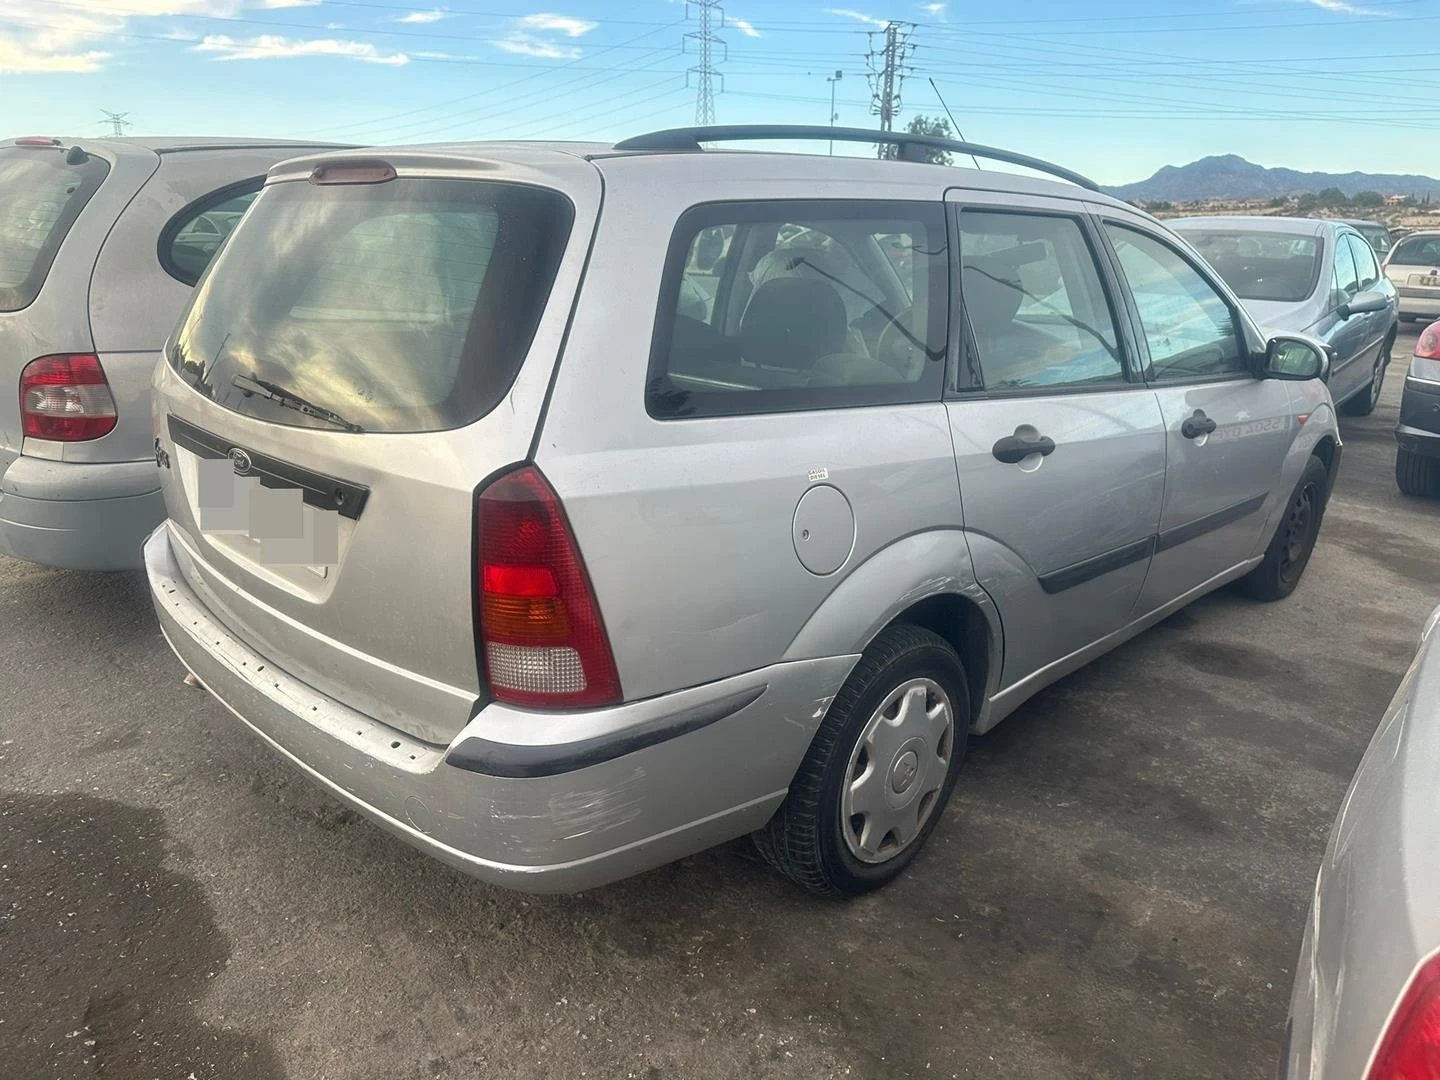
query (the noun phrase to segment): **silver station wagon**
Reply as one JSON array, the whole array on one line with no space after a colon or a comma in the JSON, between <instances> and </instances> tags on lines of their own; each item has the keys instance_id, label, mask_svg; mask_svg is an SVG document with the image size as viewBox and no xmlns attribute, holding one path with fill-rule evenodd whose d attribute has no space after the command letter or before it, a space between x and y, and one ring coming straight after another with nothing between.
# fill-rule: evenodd
<instances>
[{"instance_id":1,"label":"silver station wagon","mask_svg":"<svg viewBox=\"0 0 1440 1080\"><path fill-rule=\"evenodd\" d=\"M488 881L537 892L590 888L751 832L776 868L819 894L862 893L898 875L938 823L973 732L985 732L1038 690L1209 591L1240 578L1262 600L1294 589L1313 548L1341 451L1319 343L1300 335L1265 340L1227 287L1181 239L1067 170L1004 151L933 139L837 129L715 128L661 132L610 145L494 143L328 154L281 164L199 285L154 377L154 429L169 520L148 539L144 555L163 632L189 671L264 740L343 800L429 853ZM706 142L829 138L894 144L897 161L701 149ZM1058 180L921 163L935 146L1054 173Z\"/></svg>"}]
</instances>

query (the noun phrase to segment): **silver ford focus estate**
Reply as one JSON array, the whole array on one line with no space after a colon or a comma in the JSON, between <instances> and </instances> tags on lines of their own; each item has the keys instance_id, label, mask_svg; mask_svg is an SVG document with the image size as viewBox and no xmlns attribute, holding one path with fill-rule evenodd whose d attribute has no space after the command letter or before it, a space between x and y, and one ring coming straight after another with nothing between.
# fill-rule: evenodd
<instances>
[{"instance_id":1,"label":"silver ford focus estate","mask_svg":"<svg viewBox=\"0 0 1440 1080\"><path fill-rule=\"evenodd\" d=\"M1181 239L1067 170L1000 150L921 137L829 129L715 128L661 132L612 145L493 143L326 154L280 164L200 284L154 376L154 431L169 520L147 540L145 559L163 632L186 667L252 730L340 798L426 852L491 882L533 891L570 891L602 884L751 832L776 868L819 894L862 893L897 876L936 827L973 733L986 731L1038 690L1211 590L1238 579L1261 600L1293 591L1313 548L1342 451L1318 342L1296 335L1265 340L1232 294ZM702 150L733 139L892 140L898 161ZM921 163L935 147L1050 171L1058 181Z\"/></svg>"}]
</instances>

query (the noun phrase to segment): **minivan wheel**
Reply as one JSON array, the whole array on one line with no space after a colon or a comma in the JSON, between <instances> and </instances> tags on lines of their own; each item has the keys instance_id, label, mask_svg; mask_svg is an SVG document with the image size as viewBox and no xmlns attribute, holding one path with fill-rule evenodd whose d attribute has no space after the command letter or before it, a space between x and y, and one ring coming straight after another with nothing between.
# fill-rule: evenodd
<instances>
[{"instance_id":1,"label":"minivan wheel","mask_svg":"<svg viewBox=\"0 0 1440 1080\"><path fill-rule=\"evenodd\" d=\"M1350 416L1368 416L1373 412L1379 401L1386 371L1390 362L1394 340L1393 335L1386 340L1372 370L1372 375L1367 387L1346 403L1344 411Z\"/></svg>"},{"instance_id":2,"label":"minivan wheel","mask_svg":"<svg viewBox=\"0 0 1440 1080\"><path fill-rule=\"evenodd\" d=\"M1240 581L1242 588L1255 599L1268 602L1285 598L1294 591L1307 566L1317 540L1324 512L1328 487L1328 475L1324 464L1313 455L1308 460L1303 473L1284 510L1278 527L1261 563Z\"/></svg>"},{"instance_id":3,"label":"minivan wheel","mask_svg":"<svg viewBox=\"0 0 1440 1080\"><path fill-rule=\"evenodd\" d=\"M913 625L899 623L883 631L866 650L830 706L780 808L765 827L753 835L757 848L771 865L810 892L828 896L855 895L875 889L894 879L912 860L935 827L954 786L966 750L970 721L968 683L958 654L940 635Z\"/></svg>"},{"instance_id":4,"label":"minivan wheel","mask_svg":"<svg viewBox=\"0 0 1440 1080\"><path fill-rule=\"evenodd\" d=\"M1423 456L1403 448L1397 448L1395 472L1397 486L1403 494L1415 496L1440 496L1440 459Z\"/></svg>"}]
</instances>

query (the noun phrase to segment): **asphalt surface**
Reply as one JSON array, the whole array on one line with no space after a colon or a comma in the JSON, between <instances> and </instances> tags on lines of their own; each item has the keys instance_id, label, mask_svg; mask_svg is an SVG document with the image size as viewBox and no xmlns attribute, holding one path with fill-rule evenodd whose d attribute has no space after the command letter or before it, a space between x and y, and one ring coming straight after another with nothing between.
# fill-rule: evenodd
<instances>
[{"instance_id":1,"label":"asphalt surface","mask_svg":"<svg viewBox=\"0 0 1440 1080\"><path fill-rule=\"evenodd\" d=\"M82 1077L247 1080L462 1078L1075 1077L1272 1077L1312 875L1350 775L1411 654L1424 616L1440 598L1440 505L1400 497L1391 478L1400 376L1394 370L1374 416L1344 422L1345 463L1308 576L1290 601L1262 607L1227 591L1205 599L1036 698L973 748L955 798L928 849L899 883L847 905L812 900L767 871L742 841L579 898L527 898L482 885L428 860L326 798L263 748L202 691L189 688L159 634L140 578L55 572L0 560L0 1073L9 1080Z\"/></svg>"}]
</instances>

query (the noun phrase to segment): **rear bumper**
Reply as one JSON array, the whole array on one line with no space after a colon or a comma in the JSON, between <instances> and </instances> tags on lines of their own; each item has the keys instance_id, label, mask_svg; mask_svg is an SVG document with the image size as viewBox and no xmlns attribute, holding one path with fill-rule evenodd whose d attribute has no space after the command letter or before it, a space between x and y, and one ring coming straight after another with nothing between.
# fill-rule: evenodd
<instances>
[{"instance_id":1,"label":"rear bumper","mask_svg":"<svg viewBox=\"0 0 1440 1080\"><path fill-rule=\"evenodd\" d=\"M1433 317L1440 317L1440 297L1408 295L1404 288L1398 288L1398 308L1400 316Z\"/></svg>"},{"instance_id":2,"label":"rear bumper","mask_svg":"<svg viewBox=\"0 0 1440 1080\"><path fill-rule=\"evenodd\" d=\"M708 685L614 708L562 715L532 713L493 704L482 709L447 747L424 743L355 711L289 675L240 641L212 616L179 573L166 524L144 544L145 561L161 629L182 663L232 712L265 741L350 806L426 853L491 883L531 892L570 892L605 884L745 834L766 822L781 801L826 707L857 658L841 657L782 664Z\"/></svg>"},{"instance_id":3,"label":"rear bumper","mask_svg":"<svg viewBox=\"0 0 1440 1080\"><path fill-rule=\"evenodd\" d=\"M87 464L55 461L21 455L13 459L0 477L0 553L58 568L86 570L136 570L143 565L141 548L145 538L164 517L164 506L154 461Z\"/></svg>"}]
</instances>

